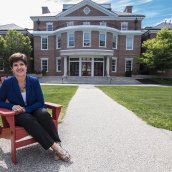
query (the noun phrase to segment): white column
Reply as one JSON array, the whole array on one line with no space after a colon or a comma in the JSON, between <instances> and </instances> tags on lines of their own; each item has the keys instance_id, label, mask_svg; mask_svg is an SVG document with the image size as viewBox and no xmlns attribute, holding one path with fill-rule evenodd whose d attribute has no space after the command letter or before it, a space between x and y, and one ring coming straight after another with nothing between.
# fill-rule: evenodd
<instances>
[{"instance_id":1,"label":"white column","mask_svg":"<svg viewBox=\"0 0 172 172\"><path fill-rule=\"evenodd\" d=\"M109 77L109 67L110 61L110 57L107 57L106 66L107 77Z\"/></svg>"},{"instance_id":2,"label":"white column","mask_svg":"<svg viewBox=\"0 0 172 172\"><path fill-rule=\"evenodd\" d=\"M91 63L91 75L93 78L94 74L94 58L92 58Z\"/></svg>"},{"instance_id":3,"label":"white column","mask_svg":"<svg viewBox=\"0 0 172 172\"><path fill-rule=\"evenodd\" d=\"M67 56L65 56L64 59L64 75L62 76L66 77L67 75Z\"/></svg>"},{"instance_id":4,"label":"white column","mask_svg":"<svg viewBox=\"0 0 172 172\"><path fill-rule=\"evenodd\" d=\"M81 64L82 66L82 61L80 60L82 60L80 56L79 59L79 77L81 77L82 70L81 72L82 68L82 67Z\"/></svg>"}]
</instances>

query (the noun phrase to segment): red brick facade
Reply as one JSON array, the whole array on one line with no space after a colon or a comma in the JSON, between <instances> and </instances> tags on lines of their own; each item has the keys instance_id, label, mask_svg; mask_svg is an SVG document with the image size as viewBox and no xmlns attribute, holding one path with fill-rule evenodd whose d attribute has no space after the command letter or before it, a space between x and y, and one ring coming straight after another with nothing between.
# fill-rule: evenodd
<instances>
[{"instance_id":1,"label":"red brick facade","mask_svg":"<svg viewBox=\"0 0 172 172\"><path fill-rule=\"evenodd\" d=\"M131 5L129 8L129 12L118 13L111 10L111 6L109 3L106 7L89 0L84 0L74 6L64 8L62 12L53 16L48 13L41 16L32 16L31 18L34 23L34 30L33 34L34 38L34 65L36 71L40 71L43 69L47 70L47 75L51 75L64 76L68 75L81 76L124 76L126 71L130 69L133 73L137 73L139 69L137 62L137 58L140 54L141 44L141 23L144 16L142 15L133 15ZM113 35L115 35L117 47L113 48ZM58 42L56 37L61 36L60 47L57 47ZM88 40L88 47L84 45L84 33L88 33L85 40L86 45ZM121 26L124 21L127 27L121 30ZM51 31L47 31L47 25L53 26ZM70 40L74 46L69 47ZM47 48L42 48L44 43ZM103 44L100 40L100 36L103 40ZM69 38L70 33L74 34ZM129 46L129 50L126 49L127 45ZM102 25L104 21L107 25ZM105 44L105 46L99 46Z\"/></svg>"}]
</instances>

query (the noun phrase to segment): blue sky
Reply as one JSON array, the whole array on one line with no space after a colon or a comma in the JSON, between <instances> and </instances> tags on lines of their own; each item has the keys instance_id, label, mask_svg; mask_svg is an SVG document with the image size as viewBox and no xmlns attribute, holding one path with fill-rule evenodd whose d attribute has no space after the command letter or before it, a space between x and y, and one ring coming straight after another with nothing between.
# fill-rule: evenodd
<instances>
[{"instance_id":1,"label":"blue sky","mask_svg":"<svg viewBox=\"0 0 172 172\"><path fill-rule=\"evenodd\" d=\"M60 12L62 9L62 4L70 3L71 4L77 3L81 1L82 0L1 0L0 9L0 25L3 25L13 23L19 26L24 28L28 28L32 29L32 27L33 23L29 16L33 16L41 14L41 7L44 6L48 6L48 7L51 12ZM145 18L142 23L142 27L150 26L154 26L163 21L172 22L172 1L170 0L93 0L94 2L101 3L111 3L111 6L114 11L123 11L126 5L132 5L133 7L133 13L141 14L145 15Z\"/></svg>"}]
</instances>

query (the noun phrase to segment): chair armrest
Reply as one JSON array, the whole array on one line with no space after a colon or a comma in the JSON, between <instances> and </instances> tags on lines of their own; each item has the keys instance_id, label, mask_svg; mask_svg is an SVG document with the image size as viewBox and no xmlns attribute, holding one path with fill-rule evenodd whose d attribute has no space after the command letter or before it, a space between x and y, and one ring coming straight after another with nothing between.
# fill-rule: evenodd
<instances>
[{"instance_id":1,"label":"chair armrest","mask_svg":"<svg viewBox=\"0 0 172 172\"><path fill-rule=\"evenodd\" d=\"M50 109L52 109L52 117L54 120L58 120L58 118L60 114L62 106L62 105L57 104L48 102L45 102L46 107Z\"/></svg>"},{"instance_id":2,"label":"chair armrest","mask_svg":"<svg viewBox=\"0 0 172 172\"><path fill-rule=\"evenodd\" d=\"M6 126L9 124L11 130L13 130L15 127L15 122L14 115L15 117L15 112L8 109L2 108L0 108L0 114L2 117L3 125Z\"/></svg>"},{"instance_id":3,"label":"chair armrest","mask_svg":"<svg viewBox=\"0 0 172 172\"><path fill-rule=\"evenodd\" d=\"M0 115L6 117L7 115L10 116L14 116L15 114L15 112L8 109L2 108L0 108Z\"/></svg>"},{"instance_id":4,"label":"chair armrest","mask_svg":"<svg viewBox=\"0 0 172 172\"><path fill-rule=\"evenodd\" d=\"M61 108L62 106L62 105L48 102L45 102L46 107L51 109L56 108Z\"/></svg>"}]
</instances>

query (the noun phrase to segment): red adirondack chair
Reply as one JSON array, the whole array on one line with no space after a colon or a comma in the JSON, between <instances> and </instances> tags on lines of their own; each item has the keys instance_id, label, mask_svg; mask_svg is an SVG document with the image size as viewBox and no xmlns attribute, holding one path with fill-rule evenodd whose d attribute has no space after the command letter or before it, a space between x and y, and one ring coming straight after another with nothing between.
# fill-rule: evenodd
<instances>
[{"instance_id":1,"label":"red adirondack chair","mask_svg":"<svg viewBox=\"0 0 172 172\"><path fill-rule=\"evenodd\" d=\"M15 114L14 112L7 109L1 108L0 109L0 115L2 119L2 124L4 125L0 127L0 136L2 135L3 131L4 130L9 128L10 132L11 142L11 155L12 161L15 165L17 163L16 154L17 147L18 148L37 142L36 141L33 137L29 138L23 140L24 137L29 136L28 132L22 127L18 126L15 126L15 122L14 118ZM58 125L58 118L61 111L61 109L62 105L57 104L48 102L45 102L45 104L47 108L52 110L52 118L54 123L57 128Z\"/></svg>"}]
</instances>

